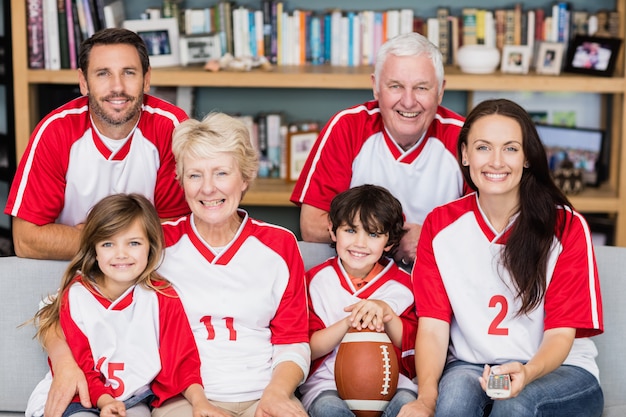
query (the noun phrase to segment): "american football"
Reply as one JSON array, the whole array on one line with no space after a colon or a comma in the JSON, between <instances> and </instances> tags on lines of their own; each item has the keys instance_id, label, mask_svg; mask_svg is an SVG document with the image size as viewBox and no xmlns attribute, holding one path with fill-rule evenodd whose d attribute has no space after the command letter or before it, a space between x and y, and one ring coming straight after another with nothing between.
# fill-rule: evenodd
<instances>
[{"instance_id":1,"label":"american football","mask_svg":"<svg viewBox=\"0 0 626 417\"><path fill-rule=\"evenodd\" d=\"M357 417L379 417L395 394L397 388L399 373L399 365L393 345L386 333L373 331L367 329L359 330L352 328L346 333L339 346L335 364L335 379L339 395Z\"/></svg>"}]
</instances>

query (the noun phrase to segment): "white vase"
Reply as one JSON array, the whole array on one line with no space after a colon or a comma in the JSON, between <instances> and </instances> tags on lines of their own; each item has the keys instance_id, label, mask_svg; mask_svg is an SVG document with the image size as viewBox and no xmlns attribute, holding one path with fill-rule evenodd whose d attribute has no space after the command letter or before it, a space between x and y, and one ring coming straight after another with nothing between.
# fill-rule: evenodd
<instances>
[{"instance_id":1,"label":"white vase","mask_svg":"<svg viewBox=\"0 0 626 417\"><path fill-rule=\"evenodd\" d=\"M457 54L457 62L462 72L476 74L484 74L493 73L497 68L500 62L500 53L497 48L484 45L466 45L459 48Z\"/></svg>"}]
</instances>

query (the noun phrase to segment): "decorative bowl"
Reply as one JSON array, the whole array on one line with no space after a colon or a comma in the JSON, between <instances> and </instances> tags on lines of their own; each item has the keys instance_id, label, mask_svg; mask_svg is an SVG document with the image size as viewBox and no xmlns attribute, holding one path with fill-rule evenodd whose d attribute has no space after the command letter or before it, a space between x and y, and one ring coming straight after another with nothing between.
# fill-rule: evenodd
<instances>
[{"instance_id":1,"label":"decorative bowl","mask_svg":"<svg viewBox=\"0 0 626 417\"><path fill-rule=\"evenodd\" d=\"M459 66L462 72L476 74L484 74L493 73L497 68L500 62L500 53L497 48L484 45L464 45L458 49L457 60Z\"/></svg>"}]
</instances>

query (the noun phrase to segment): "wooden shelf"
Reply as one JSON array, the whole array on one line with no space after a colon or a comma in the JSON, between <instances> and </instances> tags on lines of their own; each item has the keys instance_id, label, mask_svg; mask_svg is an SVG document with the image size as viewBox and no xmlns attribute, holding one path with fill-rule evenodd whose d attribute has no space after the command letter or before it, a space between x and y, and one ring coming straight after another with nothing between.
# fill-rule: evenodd
<instances>
[{"instance_id":1,"label":"wooden shelf","mask_svg":"<svg viewBox=\"0 0 626 417\"><path fill-rule=\"evenodd\" d=\"M285 66L275 67L270 71L255 70L247 72L222 71L217 73L205 71L200 67L172 67L152 69L151 84L155 86L167 86L171 85L182 86L239 88L269 88L340 89L372 89L369 76L374 69L370 67L333 67L328 65L316 66ZM499 72L481 75L465 74L455 67L447 67L446 72L446 89L463 91L472 90L497 91L539 91L570 92L574 89L578 92L611 93L624 93L626 80L622 77L604 77L564 74L557 76L549 76L532 73L524 75L512 75ZM78 79L76 70L47 71L43 70L27 70L27 81L31 84L76 84Z\"/></svg>"},{"instance_id":2,"label":"wooden shelf","mask_svg":"<svg viewBox=\"0 0 626 417\"><path fill-rule=\"evenodd\" d=\"M296 207L289 200L294 186L294 182L288 182L282 179L275 179L257 178L252 183L249 189L242 200L242 205L257 206L269 206Z\"/></svg>"}]
</instances>

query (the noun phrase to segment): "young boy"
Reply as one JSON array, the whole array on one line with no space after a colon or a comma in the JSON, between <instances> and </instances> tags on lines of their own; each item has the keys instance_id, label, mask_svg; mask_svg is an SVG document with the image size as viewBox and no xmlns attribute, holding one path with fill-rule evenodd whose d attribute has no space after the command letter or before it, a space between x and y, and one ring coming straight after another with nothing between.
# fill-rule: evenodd
<instances>
[{"instance_id":1,"label":"young boy","mask_svg":"<svg viewBox=\"0 0 626 417\"><path fill-rule=\"evenodd\" d=\"M334 370L337 349L343 337L351 327L386 332L396 349L401 371L397 392L381 417L395 417L404 404L416 399L416 386L411 379L415 374L413 350L417 324L410 275L399 268L388 255L392 255L404 233L402 208L400 202L383 187L371 185L362 185L338 194L331 203L329 214L329 231L338 255L307 271L307 278L310 314L310 342L313 363L309 378L300 388L303 404L311 417L332 416L354 416L347 404L339 397L335 383Z\"/></svg>"}]
</instances>

